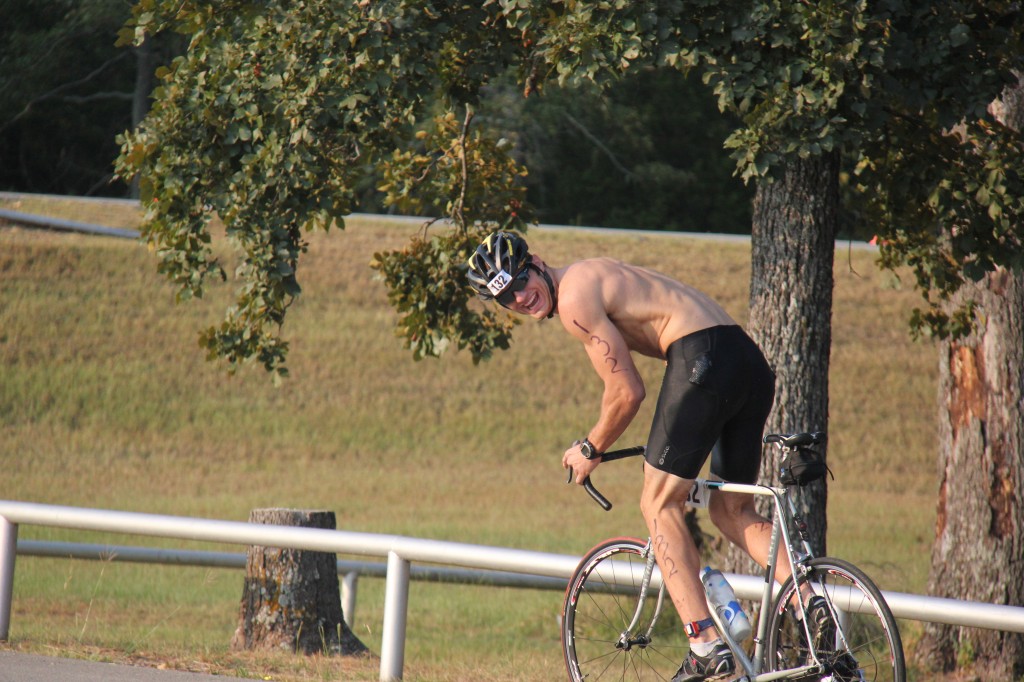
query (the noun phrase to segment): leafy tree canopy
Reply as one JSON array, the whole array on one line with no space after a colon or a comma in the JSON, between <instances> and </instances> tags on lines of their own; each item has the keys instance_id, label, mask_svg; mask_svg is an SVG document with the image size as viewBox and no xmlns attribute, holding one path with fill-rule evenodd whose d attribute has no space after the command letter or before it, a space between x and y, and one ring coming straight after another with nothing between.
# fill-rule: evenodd
<instances>
[{"instance_id":1,"label":"leafy tree canopy","mask_svg":"<svg viewBox=\"0 0 1024 682\"><path fill-rule=\"evenodd\" d=\"M268 369L282 371L287 345L278 334L289 303L301 292L296 274L305 231L339 225L354 208L353 189L371 167L379 169L391 204L431 206L454 219L456 238L419 238L403 252L380 255L376 265L395 289L391 299L404 315L402 326L417 356L439 353L446 337L484 357L491 347L507 345L508 322L500 322L492 311L473 310L456 270L487 225L500 224L524 230L530 214L517 212L522 190L515 180L524 172L510 162L506 148L470 127L471 117L456 119L451 111L474 100L480 86L521 50L503 23L474 5L435 8L426 3L246 2L175 2L141 1L125 37L138 40L147 33L169 28L192 34L190 50L162 74L153 111L139 130L124 136L120 170L126 175L141 171L146 234L161 258L161 270L181 287L179 297L201 296L208 276L228 276L210 248L210 218L219 215L243 259L235 274L242 282L236 302L222 324L201 336L211 355L224 357L233 365L254 357ZM434 117L429 109L441 93L449 113Z\"/></svg>"},{"instance_id":2,"label":"leafy tree canopy","mask_svg":"<svg viewBox=\"0 0 1024 682\"><path fill-rule=\"evenodd\" d=\"M354 189L370 167L379 170L390 203L432 207L452 221L451 235L424 233L402 251L379 255L374 265L385 278L401 317L398 329L418 357L438 354L451 342L480 358L508 344L509 321L475 306L458 270L479 235L499 225L525 230L532 213L522 200L522 170L509 155L509 146L474 123L472 112L483 87L511 69L525 94L542 91L546 85L589 82L603 88L626 74L649 69L695 70L714 91L720 108L738 115L741 124L726 142L744 180L766 181L785 158L841 151L856 161L849 185L883 240L883 265L910 264L927 299L915 322L943 334L960 329L968 317L951 320L941 313L941 302L963 282L997 266L1021 267L1022 157L1019 138L990 115L988 107L1022 66L1020 4L1011 2L822 1L818 3L697 0L605 0L598 2L519 0L392 0L376 2L140 0L123 38L132 41L168 28L192 36L189 51L162 74L154 108L143 127L122 137L121 175L141 173L146 211L144 232L161 256L161 269L181 287L182 298L201 294L206 277L227 275L210 250L209 219L218 214L242 254L239 297L222 324L202 336L211 354L236 363L255 357L270 370L282 371L287 345L279 336L287 307L300 291L296 274L305 230L340 225L354 206Z\"/></svg>"}]
</instances>

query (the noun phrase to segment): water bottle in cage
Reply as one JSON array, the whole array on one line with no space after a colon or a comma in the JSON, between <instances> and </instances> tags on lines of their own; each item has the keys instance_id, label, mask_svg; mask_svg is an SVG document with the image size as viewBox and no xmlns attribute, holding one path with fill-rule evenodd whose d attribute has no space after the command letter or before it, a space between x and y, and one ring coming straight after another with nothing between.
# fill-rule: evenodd
<instances>
[{"instance_id":1,"label":"water bottle in cage","mask_svg":"<svg viewBox=\"0 0 1024 682\"><path fill-rule=\"evenodd\" d=\"M706 567L701 571L700 577L709 601L714 608L724 626L728 627L731 637L737 642L741 642L747 639L751 634L752 630L750 622L739 603L732 588L719 570Z\"/></svg>"}]
</instances>

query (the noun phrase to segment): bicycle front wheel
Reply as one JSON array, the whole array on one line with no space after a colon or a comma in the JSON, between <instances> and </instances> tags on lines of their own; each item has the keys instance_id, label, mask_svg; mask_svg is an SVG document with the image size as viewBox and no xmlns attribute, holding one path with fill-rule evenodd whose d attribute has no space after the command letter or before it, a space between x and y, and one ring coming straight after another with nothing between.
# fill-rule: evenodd
<instances>
[{"instance_id":1,"label":"bicycle front wheel","mask_svg":"<svg viewBox=\"0 0 1024 682\"><path fill-rule=\"evenodd\" d=\"M659 610L659 590L650 588L641 605L641 582L646 562L644 541L632 538L618 538L598 544L581 561L568 584L562 614L562 647L569 678L574 682L605 680L669 680L675 673L688 650L688 641L667 595Z\"/></svg>"},{"instance_id":2,"label":"bicycle front wheel","mask_svg":"<svg viewBox=\"0 0 1024 682\"><path fill-rule=\"evenodd\" d=\"M808 563L810 571L800 582L809 582L816 594L824 596L830 605L831 621L818 628L809 628L815 637L815 631L828 633L814 644L818 659L836 682L904 682L906 678L904 654L897 624L879 589L860 569L845 561L828 557L811 559ZM810 644L802 621L797 618L793 605L797 589L791 577L783 585L772 610L766 664L776 671L793 668L810 662Z\"/></svg>"}]
</instances>

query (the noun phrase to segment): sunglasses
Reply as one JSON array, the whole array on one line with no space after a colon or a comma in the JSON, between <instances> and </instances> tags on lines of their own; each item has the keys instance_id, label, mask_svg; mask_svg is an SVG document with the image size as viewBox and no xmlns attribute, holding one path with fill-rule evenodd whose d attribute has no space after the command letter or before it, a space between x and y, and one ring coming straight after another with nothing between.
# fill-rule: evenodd
<instances>
[{"instance_id":1,"label":"sunglasses","mask_svg":"<svg viewBox=\"0 0 1024 682\"><path fill-rule=\"evenodd\" d=\"M527 285L530 273L528 268L524 266L520 271L513 279L511 283L501 292L494 297L499 304L507 308L515 303L515 293L524 289Z\"/></svg>"}]
</instances>

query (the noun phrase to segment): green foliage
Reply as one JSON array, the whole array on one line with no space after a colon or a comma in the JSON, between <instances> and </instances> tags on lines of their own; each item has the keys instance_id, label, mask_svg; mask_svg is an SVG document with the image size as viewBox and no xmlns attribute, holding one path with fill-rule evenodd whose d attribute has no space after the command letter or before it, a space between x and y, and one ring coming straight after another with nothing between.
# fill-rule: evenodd
<instances>
[{"instance_id":1,"label":"green foliage","mask_svg":"<svg viewBox=\"0 0 1024 682\"><path fill-rule=\"evenodd\" d=\"M925 297L925 306L915 311L911 321L912 331L946 337L969 333L974 321L973 303L951 309L947 302L964 282L977 281L996 268L1024 269L1024 150L1019 132L993 114L993 102L1015 83L1024 63L1024 21L1017 5L1003 2L951 3L940 8L908 5L885 17L885 59L871 75L875 87L886 92L885 111L867 122L854 180L860 198L858 220L875 225L882 245L881 263L889 268L906 263L913 268L915 284Z\"/></svg>"},{"instance_id":2,"label":"green foliage","mask_svg":"<svg viewBox=\"0 0 1024 682\"><path fill-rule=\"evenodd\" d=\"M705 45L701 54L704 78L718 95L721 108L735 111L746 123L725 143L733 152L743 179L770 178L772 169L788 156L810 157L856 143L860 127L847 125L854 118L848 89L875 57L876 45L866 39L862 2L839 2L778 4L764 2L745 9L713 8L701 38Z\"/></svg>"},{"instance_id":3,"label":"green foliage","mask_svg":"<svg viewBox=\"0 0 1024 682\"><path fill-rule=\"evenodd\" d=\"M494 141L470 128L472 112L460 126L452 113L435 118L433 129L418 132L416 149L394 150L392 158L382 163L384 181L380 189L386 193L385 203L416 214L435 212L453 217L455 228L442 235L430 238L426 228L406 248L376 254L371 264L387 284L389 300L400 316L397 332L407 343L417 360L427 356L440 356L453 341L459 349L470 349L474 362L490 357L495 348L508 348L514 320L511 316L480 305L473 291L465 285L466 261L487 234L497 228L525 231L531 219L530 208L524 203L525 189L519 182L526 172L509 157L510 145L505 139Z\"/></svg>"},{"instance_id":4,"label":"green foliage","mask_svg":"<svg viewBox=\"0 0 1024 682\"><path fill-rule=\"evenodd\" d=\"M209 25L194 37L192 49L163 74L153 114L139 130L125 135L118 170L125 178L142 171L141 195L147 209L143 232L162 259L160 270L181 287L181 298L202 295L206 277L213 272L225 277L224 267L211 255L209 223L215 213L225 223L228 236L244 255L234 274L245 282L223 325L203 332L201 343L233 364L256 356L268 370L279 368L287 346L273 332L283 322L285 309L300 290L296 277L298 256L305 249L301 230L328 226L351 210L345 194L328 191L332 184L344 183L347 161L356 151L337 138L335 127L363 123L354 100L320 85L318 79L330 72L342 47L340 34L329 39L331 18L320 16L319 30L298 30L311 17L282 11L276 16L210 13ZM295 35L306 38L299 51L271 51L268 44Z\"/></svg>"},{"instance_id":5,"label":"green foliage","mask_svg":"<svg viewBox=\"0 0 1024 682\"><path fill-rule=\"evenodd\" d=\"M468 230L469 219L504 229L525 229L528 222L532 221L532 209L524 204L525 189L521 183L527 172L510 157L511 143L504 139L494 140L472 127L474 116L472 109L468 107L466 117L460 125L452 111L434 118L430 130L420 130L415 134L416 144L410 148L394 150L390 157L381 161L380 166L383 181L379 189L385 193L385 206L394 206L406 214L451 216L460 231Z\"/></svg>"},{"instance_id":6,"label":"green foliage","mask_svg":"<svg viewBox=\"0 0 1024 682\"><path fill-rule=\"evenodd\" d=\"M241 282L236 301L221 325L204 331L200 342L215 356L225 357L233 369L251 357L281 375L288 344L279 337L287 308L301 291L297 276L299 256L306 250L302 232L337 224L353 209L353 192L369 162L407 144L417 119L438 94L466 97L485 81L495 56L480 39L481 12L458 6L435 9L422 3L368 4L320 2L211 3L144 0L136 5L132 24L123 31L122 39L139 41L147 34L167 27L192 34L189 52L162 73L155 106L143 126L123 136L118 172L126 178L140 172L145 215L143 234L161 258L161 271L180 287L180 299L201 296L210 273L226 277L226 269L211 253L210 219L219 216L242 259L233 273ZM480 60L466 62L467 54Z\"/></svg>"},{"instance_id":7,"label":"green foliage","mask_svg":"<svg viewBox=\"0 0 1024 682\"><path fill-rule=\"evenodd\" d=\"M959 127L956 134L933 135L924 140L919 129L905 131L902 139L916 142L913 146L904 142L902 152L875 159L863 158L856 176L857 188L866 201L862 206L862 218L879 226L882 264L892 269L904 263L911 266L916 285L925 295L926 307L915 311L910 323L914 332L957 337L972 330L973 305L969 300L964 308L948 310L947 302L964 282L977 282L996 268L1024 270L1024 237L1021 226L1024 215L1024 150L1016 133L1003 126L983 121ZM913 229L919 225L932 225L932 230Z\"/></svg>"},{"instance_id":8,"label":"green foliage","mask_svg":"<svg viewBox=\"0 0 1024 682\"><path fill-rule=\"evenodd\" d=\"M405 339L417 360L427 356L440 356L453 340L459 349L469 348L475 361L489 357L494 348L508 348L511 330L517 321L506 314L498 314L491 307L480 311L473 309L465 284L465 261L484 236L476 231L467 233L452 231L437 237L416 237L402 250L376 254L371 266L379 272L389 289L388 299L401 316L396 333Z\"/></svg>"},{"instance_id":9,"label":"green foliage","mask_svg":"<svg viewBox=\"0 0 1024 682\"><path fill-rule=\"evenodd\" d=\"M539 2L532 0L488 0L485 5L499 5L509 24L520 31L533 52L532 71L526 72L530 77L553 75L561 84L585 81L603 85L615 80L625 71L651 65L688 67L695 64L692 52L681 47L681 34L691 33L695 27L685 15L688 3L677 0L607 0L600 2L580 2L573 0L554 2Z\"/></svg>"}]
</instances>

